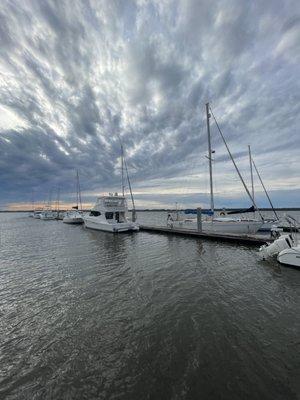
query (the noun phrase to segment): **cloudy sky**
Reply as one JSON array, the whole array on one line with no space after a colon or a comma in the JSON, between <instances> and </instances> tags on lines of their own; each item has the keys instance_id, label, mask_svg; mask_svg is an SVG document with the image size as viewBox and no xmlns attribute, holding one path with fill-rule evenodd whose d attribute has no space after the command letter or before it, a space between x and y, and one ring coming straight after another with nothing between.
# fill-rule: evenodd
<instances>
[{"instance_id":1,"label":"cloudy sky","mask_svg":"<svg viewBox=\"0 0 300 400\"><path fill-rule=\"evenodd\" d=\"M125 146L128 165L138 208L174 206L176 201L182 206L209 205L205 103L209 101L245 180L250 183L247 144L251 144L253 157L276 206L300 206L300 0L244 0L205 1L199 0L166 1L97 0L0 0L0 208L10 208L30 202L34 191L35 201L43 201L60 188L62 199L67 203L74 199L75 173L78 168L85 203L93 203L97 195L110 191L120 191L120 136ZM225 150L215 126L212 121L212 139L214 151L214 182L217 207L246 206L250 204ZM256 177L257 202L262 206L268 206Z\"/></svg>"}]
</instances>

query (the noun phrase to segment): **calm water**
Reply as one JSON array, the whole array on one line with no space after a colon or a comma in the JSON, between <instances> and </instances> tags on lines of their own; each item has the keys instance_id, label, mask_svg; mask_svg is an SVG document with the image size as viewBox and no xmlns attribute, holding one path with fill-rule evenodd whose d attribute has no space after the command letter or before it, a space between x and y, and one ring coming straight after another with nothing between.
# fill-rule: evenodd
<instances>
[{"instance_id":1,"label":"calm water","mask_svg":"<svg viewBox=\"0 0 300 400\"><path fill-rule=\"evenodd\" d=\"M145 232L115 235L87 230L80 226L68 226L59 221L42 221L29 218L21 214L0 214L1 241L0 256L0 399L126 399L130 400L226 399L273 399L287 400L299 398L299 388L300 270L280 266L276 261L264 262L258 260L256 248L204 241L198 239L150 234ZM139 214L140 220L152 220L151 214ZM162 217L156 213L154 217L157 221Z\"/></svg>"}]
</instances>

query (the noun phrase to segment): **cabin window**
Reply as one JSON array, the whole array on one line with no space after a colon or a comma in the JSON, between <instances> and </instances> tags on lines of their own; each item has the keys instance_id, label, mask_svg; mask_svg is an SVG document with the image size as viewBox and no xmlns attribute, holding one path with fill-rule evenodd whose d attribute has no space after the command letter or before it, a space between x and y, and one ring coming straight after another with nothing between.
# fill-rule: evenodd
<instances>
[{"instance_id":1,"label":"cabin window","mask_svg":"<svg viewBox=\"0 0 300 400\"><path fill-rule=\"evenodd\" d=\"M108 219L113 219L113 212L106 212L105 214L105 218Z\"/></svg>"},{"instance_id":2,"label":"cabin window","mask_svg":"<svg viewBox=\"0 0 300 400\"><path fill-rule=\"evenodd\" d=\"M92 216L99 216L102 214L98 211L94 211L92 210L89 215Z\"/></svg>"}]
</instances>

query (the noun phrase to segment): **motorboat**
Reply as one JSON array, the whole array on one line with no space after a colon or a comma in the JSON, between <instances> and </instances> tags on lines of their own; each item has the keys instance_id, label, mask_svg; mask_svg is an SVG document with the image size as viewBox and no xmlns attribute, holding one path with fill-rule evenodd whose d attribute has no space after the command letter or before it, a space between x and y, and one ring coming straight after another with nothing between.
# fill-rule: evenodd
<instances>
[{"instance_id":1,"label":"motorboat","mask_svg":"<svg viewBox=\"0 0 300 400\"><path fill-rule=\"evenodd\" d=\"M43 220L55 220L56 218L56 214L51 210L46 210L41 213L40 214L40 219Z\"/></svg>"},{"instance_id":2,"label":"motorboat","mask_svg":"<svg viewBox=\"0 0 300 400\"><path fill-rule=\"evenodd\" d=\"M287 234L281 235L282 229L278 227L271 230L272 237L278 237L272 242L274 243L269 243L260 247L259 254L263 260L273 257L278 256L277 258L279 262L286 263L282 260L290 261L288 260L293 260L293 254L295 255L297 263L297 250L294 252L290 249L298 249L298 238L296 233L297 231L298 221L293 217L289 215L285 215L285 220L289 225L291 233ZM292 253L291 257L288 256ZM279 257L280 253L282 255Z\"/></svg>"},{"instance_id":3,"label":"motorboat","mask_svg":"<svg viewBox=\"0 0 300 400\"><path fill-rule=\"evenodd\" d=\"M81 224L84 222L83 219L83 214L81 211L75 210L70 211L66 212L63 218L63 223L72 224Z\"/></svg>"},{"instance_id":4,"label":"motorboat","mask_svg":"<svg viewBox=\"0 0 300 400\"><path fill-rule=\"evenodd\" d=\"M271 243L268 243L260 247L259 252L260 257L264 260L277 256L279 253L287 249L291 249L295 244L295 238L290 234L288 235L282 235Z\"/></svg>"},{"instance_id":5,"label":"motorboat","mask_svg":"<svg viewBox=\"0 0 300 400\"><path fill-rule=\"evenodd\" d=\"M40 219L41 215L43 211L44 210L35 210L33 214L33 218L38 219Z\"/></svg>"},{"instance_id":6,"label":"motorboat","mask_svg":"<svg viewBox=\"0 0 300 400\"><path fill-rule=\"evenodd\" d=\"M124 195L118 195L118 193L111 193L107 196L102 196L98 198L96 203L94 207L89 214L83 216L84 223L87 228L109 232L113 232L118 233L118 232L135 231L139 231L139 225L135 222L128 220L126 216L127 209L127 203L126 199Z\"/></svg>"},{"instance_id":7,"label":"motorboat","mask_svg":"<svg viewBox=\"0 0 300 400\"><path fill-rule=\"evenodd\" d=\"M72 224L81 224L84 222L83 220L82 205L81 194L78 169L77 171L76 178L76 194L77 204L78 205L74 206L72 210L65 213L63 219L62 217L63 223ZM79 204L80 206L80 212L79 209Z\"/></svg>"},{"instance_id":8,"label":"motorboat","mask_svg":"<svg viewBox=\"0 0 300 400\"><path fill-rule=\"evenodd\" d=\"M300 267L300 245L297 246L289 248L283 250L278 254L277 259L281 264L297 267Z\"/></svg>"}]
</instances>

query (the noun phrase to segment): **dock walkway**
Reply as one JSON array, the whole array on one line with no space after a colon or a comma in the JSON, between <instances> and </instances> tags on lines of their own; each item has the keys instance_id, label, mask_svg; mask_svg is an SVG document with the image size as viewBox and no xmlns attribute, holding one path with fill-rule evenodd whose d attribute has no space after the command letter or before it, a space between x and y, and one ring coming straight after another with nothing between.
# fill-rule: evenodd
<instances>
[{"instance_id":1,"label":"dock walkway","mask_svg":"<svg viewBox=\"0 0 300 400\"><path fill-rule=\"evenodd\" d=\"M165 234L181 235L188 236L197 237L209 240L220 241L234 242L235 243L253 245L261 245L274 240L268 236L256 234L257 235L247 235L227 234L223 234L207 232L199 232L195 230L180 228L172 228L164 226L158 226L140 225L140 230L149 232Z\"/></svg>"}]
</instances>

